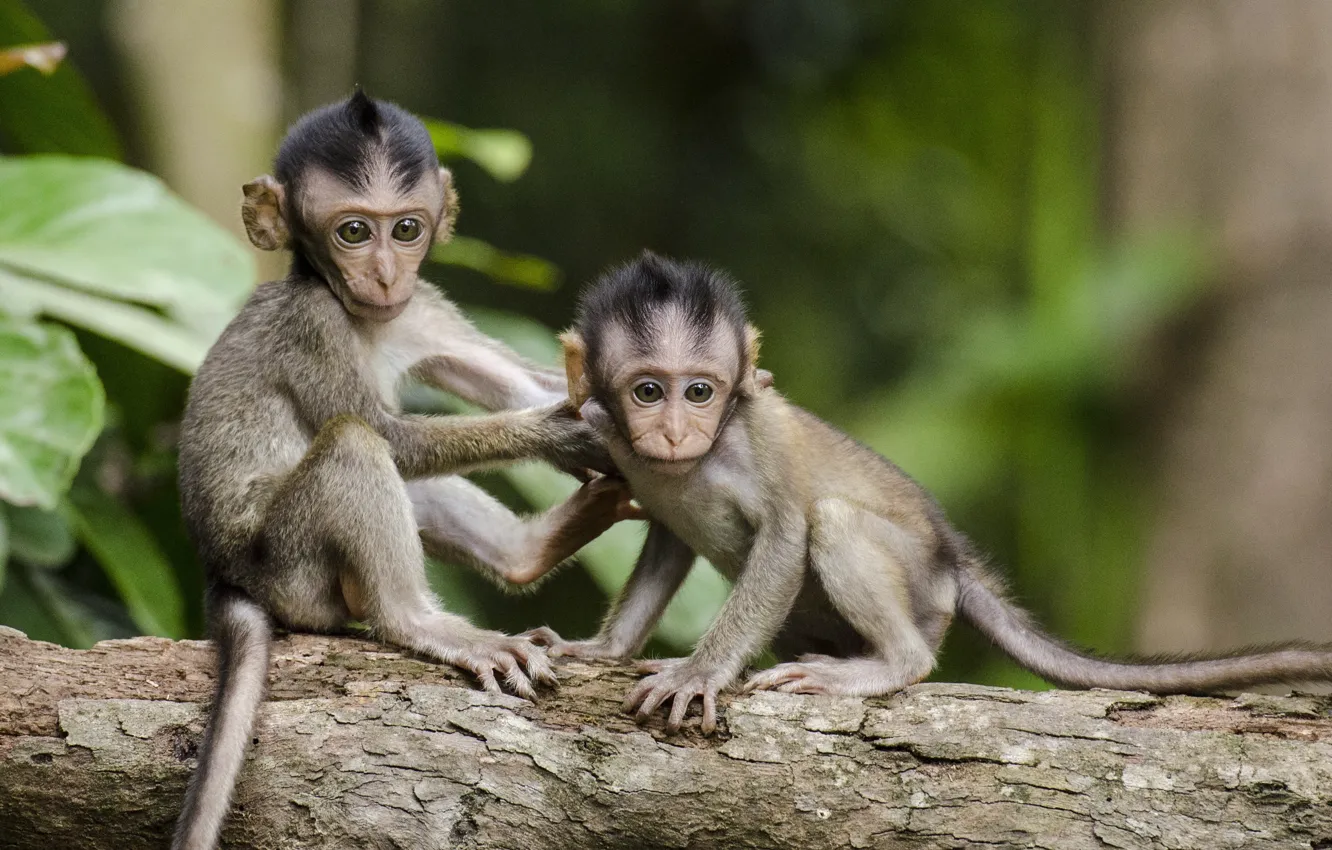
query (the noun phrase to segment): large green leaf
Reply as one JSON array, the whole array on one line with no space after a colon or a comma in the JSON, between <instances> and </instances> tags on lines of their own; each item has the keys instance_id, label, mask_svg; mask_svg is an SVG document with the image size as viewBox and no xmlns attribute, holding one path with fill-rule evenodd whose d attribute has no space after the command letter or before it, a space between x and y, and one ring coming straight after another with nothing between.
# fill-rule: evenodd
<instances>
[{"instance_id":1,"label":"large green leaf","mask_svg":"<svg viewBox=\"0 0 1332 850\"><path fill-rule=\"evenodd\" d=\"M79 486L71 492L67 508L73 525L81 541L94 555L116 587L136 625L145 633L165 637L179 638L185 636L184 603L174 571L150 532L136 516L113 498L92 487Z\"/></svg>"},{"instance_id":2,"label":"large green leaf","mask_svg":"<svg viewBox=\"0 0 1332 850\"><path fill-rule=\"evenodd\" d=\"M0 498L15 504L54 508L76 471L80 461L101 429L104 411L104 392L93 368L81 352L71 332L56 325L19 320L0 314Z\"/></svg>"},{"instance_id":3,"label":"large green leaf","mask_svg":"<svg viewBox=\"0 0 1332 850\"><path fill-rule=\"evenodd\" d=\"M97 105L87 84L67 60L48 77L32 69L21 70L0 77L0 134L9 149L29 153L61 153L120 158L120 146L109 121ZM0 48L50 41L50 32L17 0L0 0Z\"/></svg>"},{"instance_id":4,"label":"large green leaf","mask_svg":"<svg viewBox=\"0 0 1332 850\"><path fill-rule=\"evenodd\" d=\"M252 258L237 240L170 193L157 178L112 162L56 156L0 158L0 196L6 200L0 208L0 266L18 276L56 283L88 293L153 306L210 343L251 290L254 273Z\"/></svg>"},{"instance_id":5,"label":"large green leaf","mask_svg":"<svg viewBox=\"0 0 1332 850\"><path fill-rule=\"evenodd\" d=\"M107 298L46 281L20 277L0 268L0 288L6 295L6 309L21 315L44 315L85 329L139 351L187 374L192 374L202 362L212 339L211 335L190 329L149 308Z\"/></svg>"},{"instance_id":6,"label":"large green leaf","mask_svg":"<svg viewBox=\"0 0 1332 850\"><path fill-rule=\"evenodd\" d=\"M67 520L60 512L29 507L8 506L7 515L9 526L10 550L14 560L33 566L51 569L63 567L72 559L77 550L77 542Z\"/></svg>"}]
</instances>

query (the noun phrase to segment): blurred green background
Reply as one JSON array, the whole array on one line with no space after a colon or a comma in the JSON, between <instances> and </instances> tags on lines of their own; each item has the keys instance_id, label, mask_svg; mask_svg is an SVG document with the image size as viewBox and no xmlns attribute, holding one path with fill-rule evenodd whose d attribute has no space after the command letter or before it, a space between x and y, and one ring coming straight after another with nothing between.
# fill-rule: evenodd
<instances>
[{"instance_id":1,"label":"blurred green background","mask_svg":"<svg viewBox=\"0 0 1332 850\"><path fill-rule=\"evenodd\" d=\"M360 85L427 118L463 197L458 239L425 272L492 332L550 363L581 283L644 248L721 265L741 280L764 338L763 361L785 394L888 455L934 491L958 525L1011 574L1017 594L1056 633L1103 651L1203 649L1279 637L1328 638L1332 406L1322 349L1332 325L1324 259L1332 186L1316 152L1327 145L1328 51L1309 47L1332 29L1315 5L1276 1L1246 18L1238 3L1157 2L716 0L641 3L382 0L180 0L0 0L0 47L62 39L70 56L51 76L24 66L0 81L0 622L76 647L138 633L199 636L201 576L178 517L174 444L189 374L254 281L282 274L282 260L250 251L239 229L239 184L265 171L287 121ZM589 635L630 567L642 531L622 523L573 567L533 593L509 597L450 565L430 565L448 607L509 631L548 623L567 635ZM701 564L660 629L653 651L680 652L703 630L726 591L723 581ZM959 628L937 677L1029 686L1038 684ZM517 508L546 505L573 486L548 470L526 466L480 479ZM414 392L413 405L450 407L449 400Z\"/></svg>"}]
</instances>

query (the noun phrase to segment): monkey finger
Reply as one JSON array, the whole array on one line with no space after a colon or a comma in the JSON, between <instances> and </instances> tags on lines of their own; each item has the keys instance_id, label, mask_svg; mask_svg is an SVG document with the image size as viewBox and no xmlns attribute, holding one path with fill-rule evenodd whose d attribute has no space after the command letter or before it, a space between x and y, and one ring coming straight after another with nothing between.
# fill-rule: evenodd
<instances>
[{"instance_id":1,"label":"monkey finger","mask_svg":"<svg viewBox=\"0 0 1332 850\"><path fill-rule=\"evenodd\" d=\"M535 691L528 679L523 673L516 659L511 654L504 652L496 652L494 662L503 673L505 683L510 691L523 698L534 701L536 697Z\"/></svg>"},{"instance_id":2,"label":"monkey finger","mask_svg":"<svg viewBox=\"0 0 1332 850\"><path fill-rule=\"evenodd\" d=\"M781 685L778 690L785 693L802 694L822 694L827 693L827 689L823 685L812 679L807 677L802 677L787 682Z\"/></svg>"},{"instance_id":3,"label":"monkey finger","mask_svg":"<svg viewBox=\"0 0 1332 850\"><path fill-rule=\"evenodd\" d=\"M680 691L675 694L667 723L667 729L674 732L679 730L689 707L695 695L690 692Z\"/></svg>"},{"instance_id":4,"label":"monkey finger","mask_svg":"<svg viewBox=\"0 0 1332 850\"><path fill-rule=\"evenodd\" d=\"M756 674L747 681L742 690L747 693L759 690L772 690L785 683L804 675L804 671L792 664L781 664Z\"/></svg>"},{"instance_id":5,"label":"monkey finger","mask_svg":"<svg viewBox=\"0 0 1332 850\"><path fill-rule=\"evenodd\" d=\"M636 708L643 700L647 693L654 689L656 686L651 677L641 681L634 686L627 694L622 702L622 710L627 713L633 712Z\"/></svg>"},{"instance_id":6,"label":"monkey finger","mask_svg":"<svg viewBox=\"0 0 1332 850\"><path fill-rule=\"evenodd\" d=\"M548 626L542 626L530 629L516 636L537 646L548 647L553 647L563 642L561 636Z\"/></svg>"},{"instance_id":7,"label":"monkey finger","mask_svg":"<svg viewBox=\"0 0 1332 850\"><path fill-rule=\"evenodd\" d=\"M515 639L511 652L525 671L526 675L535 683L542 683L554 686L559 683L548 660L546 652L541 646L523 639Z\"/></svg>"},{"instance_id":8,"label":"monkey finger","mask_svg":"<svg viewBox=\"0 0 1332 850\"><path fill-rule=\"evenodd\" d=\"M673 663L674 659L645 659L638 662L635 666L635 672L642 674L654 674L662 672Z\"/></svg>"},{"instance_id":9,"label":"monkey finger","mask_svg":"<svg viewBox=\"0 0 1332 850\"><path fill-rule=\"evenodd\" d=\"M536 683L544 684L553 687L558 687L559 681L545 653L524 653L521 657L528 676Z\"/></svg>"},{"instance_id":10,"label":"monkey finger","mask_svg":"<svg viewBox=\"0 0 1332 850\"><path fill-rule=\"evenodd\" d=\"M646 722L651 716L673 693L673 689L665 686L656 686L644 698L639 706L636 716L636 721L640 723Z\"/></svg>"},{"instance_id":11,"label":"monkey finger","mask_svg":"<svg viewBox=\"0 0 1332 850\"><path fill-rule=\"evenodd\" d=\"M495 677L492 666L486 662L473 662L470 668L481 684L483 689L488 692L499 693L503 692Z\"/></svg>"},{"instance_id":12,"label":"monkey finger","mask_svg":"<svg viewBox=\"0 0 1332 850\"><path fill-rule=\"evenodd\" d=\"M717 692L710 690L705 690L702 696L703 704L703 714L701 724L701 730L706 735L711 735L715 732L717 724L716 703Z\"/></svg>"},{"instance_id":13,"label":"monkey finger","mask_svg":"<svg viewBox=\"0 0 1332 850\"><path fill-rule=\"evenodd\" d=\"M635 502L630 501L617 507L616 516L615 514L616 521L635 520L647 520L649 517L645 510Z\"/></svg>"}]
</instances>

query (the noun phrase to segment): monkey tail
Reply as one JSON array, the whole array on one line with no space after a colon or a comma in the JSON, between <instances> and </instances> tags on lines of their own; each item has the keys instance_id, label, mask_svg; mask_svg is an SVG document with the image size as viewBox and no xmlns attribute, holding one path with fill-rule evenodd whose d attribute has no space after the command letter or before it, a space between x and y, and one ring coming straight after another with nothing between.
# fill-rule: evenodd
<instances>
[{"instance_id":1,"label":"monkey tail","mask_svg":"<svg viewBox=\"0 0 1332 850\"><path fill-rule=\"evenodd\" d=\"M1213 657L1192 656L1121 660L1100 658L1076 649L1051 636L1034 623L1030 615L1006 597L1002 587L978 559L968 556L959 572L959 610L962 616L997 646L1025 668L1058 686L1082 689L1094 687L1162 693L1198 693L1236 689L1260 684L1332 681L1332 647L1298 643L1244 650L1229 655Z\"/></svg>"},{"instance_id":2,"label":"monkey tail","mask_svg":"<svg viewBox=\"0 0 1332 850\"><path fill-rule=\"evenodd\" d=\"M210 590L210 617L218 654L219 683L198 757L198 766L191 780L172 844L172 850L212 850L216 847L259 706L264 699L272 638L272 624L266 612L251 598L237 589L218 587Z\"/></svg>"}]
</instances>

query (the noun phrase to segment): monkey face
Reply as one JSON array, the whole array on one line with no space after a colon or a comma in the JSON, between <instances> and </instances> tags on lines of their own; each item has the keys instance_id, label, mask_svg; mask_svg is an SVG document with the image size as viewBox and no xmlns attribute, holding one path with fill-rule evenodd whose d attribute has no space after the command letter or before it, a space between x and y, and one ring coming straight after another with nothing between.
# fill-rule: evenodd
<instances>
[{"instance_id":1,"label":"monkey face","mask_svg":"<svg viewBox=\"0 0 1332 850\"><path fill-rule=\"evenodd\" d=\"M428 170L405 188L386 160L369 164L364 189L356 189L328 172L314 167L302 175L296 192L290 192L271 177L262 177L246 185L243 215L252 243L267 250L296 246L309 259L352 315L374 321L389 321L402 313L414 293L419 269L435 239L448 237L457 208L448 170Z\"/></svg>"},{"instance_id":2,"label":"monkey face","mask_svg":"<svg viewBox=\"0 0 1332 850\"><path fill-rule=\"evenodd\" d=\"M408 190L399 189L386 167L373 175L366 190L357 192L325 172L314 170L303 179L300 204L304 221L308 223L309 253L350 314L375 321L389 321L401 313L414 293L419 268L430 248L446 200L441 179L434 172L423 176Z\"/></svg>"},{"instance_id":3,"label":"monkey face","mask_svg":"<svg viewBox=\"0 0 1332 850\"><path fill-rule=\"evenodd\" d=\"M670 315L661 316L662 333L645 349L631 342L628 335L618 328L606 336L607 350L619 352L614 365L608 364L601 384L613 397L604 400L618 412L627 441L637 456L652 463L659 471L685 472L710 450L725 420L740 369L739 348L733 334L726 327L716 327L703 334L685 322L684 317Z\"/></svg>"}]
</instances>

